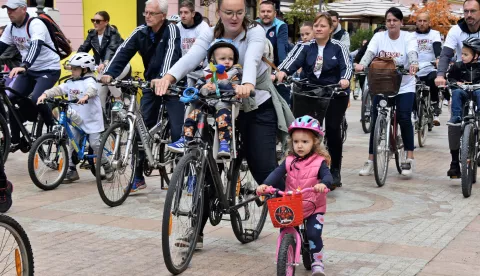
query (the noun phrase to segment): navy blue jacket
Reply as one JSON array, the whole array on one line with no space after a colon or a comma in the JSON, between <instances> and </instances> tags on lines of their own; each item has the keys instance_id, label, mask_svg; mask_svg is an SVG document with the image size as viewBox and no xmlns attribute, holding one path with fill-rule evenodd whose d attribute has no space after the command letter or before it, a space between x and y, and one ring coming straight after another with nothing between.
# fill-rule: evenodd
<instances>
[{"instance_id":1,"label":"navy blue jacket","mask_svg":"<svg viewBox=\"0 0 480 276\"><path fill-rule=\"evenodd\" d=\"M289 53L290 46L288 42L288 25L284 22L276 18L273 21L271 28L270 27L266 33L267 40L268 38L274 49L274 63L277 67L286 58L288 51ZM261 19L258 19L257 22L261 23Z\"/></svg>"},{"instance_id":2,"label":"navy blue jacket","mask_svg":"<svg viewBox=\"0 0 480 276\"><path fill-rule=\"evenodd\" d=\"M181 45L180 32L176 25L172 24L165 20L158 32L154 34L151 28L144 25L137 27L118 49L114 56L107 67L105 75L109 75L114 78L118 77L131 59L137 52L141 55L145 69L144 76L146 80L150 80L163 77L167 72L181 57Z\"/></svg>"},{"instance_id":3,"label":"navy blue jacket","mask_svg":"<svg viewBox=\"0 0 480 276\"><path fill-rule=\"evenodd\" d=\"M326 44L323 53L323 65L319 79L314 73L314 69L318 53L318 46L315 40L304 43L294 52L289 55L279 67L279 70L283 71L290 75L294 74L300 67L309 81L309 82L315 84L324 85L337 84L342 79L350 80L352 76L352 66L349 57L349 53L346 47L338 41L331 39Z\"/></svg>"}]
</instances>

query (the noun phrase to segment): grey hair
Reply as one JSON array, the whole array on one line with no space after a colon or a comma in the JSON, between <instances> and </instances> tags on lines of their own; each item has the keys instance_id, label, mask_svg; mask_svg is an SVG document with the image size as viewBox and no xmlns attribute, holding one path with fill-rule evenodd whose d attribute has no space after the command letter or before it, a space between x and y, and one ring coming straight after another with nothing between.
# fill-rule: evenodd
<instances>
[{"instance_id":1,"label":"grey hair","mask_svg":"<svg viewBox=\"0 0 480 276\"><path fill-rule=\"evenodd\" d=\"M166 15L168 14L168 0L150 0L146 1L146 4L154 4L156 3L159 7L161 12Z\"/></svg>"}]
</instances>

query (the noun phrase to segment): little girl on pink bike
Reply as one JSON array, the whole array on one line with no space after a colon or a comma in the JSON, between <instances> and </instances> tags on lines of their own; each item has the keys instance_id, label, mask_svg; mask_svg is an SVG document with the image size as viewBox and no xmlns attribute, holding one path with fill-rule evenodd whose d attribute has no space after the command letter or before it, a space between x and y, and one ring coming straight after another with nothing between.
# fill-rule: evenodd
<instances>
[{"instance_id":1,"label":"little girl on pink bike","mask_svg":"<svg viewBox=\"0 0 480 276\"><path fill-rule=\"evenodd\" d=\"M263 194L269 187L278 188L274 186L286 175L286 187L285 191L294 191L313 187L316 193L312 192L303 193L303 210L304 218L307 222L306 231L309 242L309 246L312 263L312 275L317 276L324 276L323 249L322 233L324 221L324 215L326 211L326 193L324 193L327 188L331 190L333 179L328 166L329 166L331 159L329 154L322 142L324 134L317 120L309 116L303 116L295 120L288 129L290 137L288 144L289 148L289 152L286 160L269 175L262 185L257 188L257 194Z\"/></svg>"}]
</instances>

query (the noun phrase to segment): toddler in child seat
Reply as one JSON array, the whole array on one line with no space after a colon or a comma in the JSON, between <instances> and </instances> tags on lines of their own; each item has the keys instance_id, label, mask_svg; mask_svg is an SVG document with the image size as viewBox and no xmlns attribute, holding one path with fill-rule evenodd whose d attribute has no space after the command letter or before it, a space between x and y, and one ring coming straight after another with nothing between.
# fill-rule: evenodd
<instances>
[{"instance_id":1,"label":"toddler in child seat","mask_svg":"<svg viewBox=\"0 0 480 276\"><path fill-rule=\"evenodd\" d=\"M333 189L333 179L329 169L331 158L328 152L322 142L324 134L318 121L310 116L304 116L294 120L288 130L290 135L288 144L289 152L286 160L269 175L262 185L257 188L257 193L264 193L269 186L275 188L277 183L287 174L285 191L309 188L313 187L316 193L312 192L303 194L303 212L306 222L306 231L310 247L309 246L312 263L312 275L317 276L325 276L323 260L324 256L323 249L322 233L324 221L324 215L326 211L326 195L324 192L326 188Z\"/></svg>"},{"instance_id":2,"label":"toddler in child seat","mask_svg":"<svg viewBox=\"0 0 480 276\"><path fill-rule=\"evenodd\" d=\"M102 109L100 100L97 93L97 84L93 72L95 69L95 61L93 57L86 53L77 53L70 58L69 62L71 66L72 78L66 82L58 86L45 91L38 99L37 104L42 104L45 98L51 98L57 96L68 95L68 100L78 100L78 104L72 104L68 107L75 113L80 117L82 122L78 125L85 133L89 135L89 144L97 155L98 154L100 143L101 134L104 130L104 124L102 115ZM70 144L69 149L69 169L63 183L70 183L80 178L76 170L76 166L72 161L72 157L74 150ZM102 155L101 163L107 176L113 171L106 157ZM76 129L71 128L75 141L80 144L80 134Z\"/></svg>"},{"instance_id":3,"label":"toddler in child seat","mask_svg":"<svg viewBox=\"0 0 480 276\"><path fill-rule=\"evenodd\" d=\"M239 57L238 49L230 42L222 39L213 42L208 51L207 60L216 65L223 65L228 76L226 79L217 80L219 90L234 90L235 86L240 83L242 71L240 65L237 65ZM232 135L232 118L231 103L219 101L215 104L216 113L215 118L218 132L219 148L217 158L230 158L231 152L230 146ZM177 141L167 145L167 149L173 152L182 153L186 144L194 139L196 127L197 116L201 111L200 106L193 103L193 109L188 115L184 123L184 128L183 137ZM216 92L216 88L215 84L210 81L203 85L200 91L205 96ZM207 71L204 72L206 76L212 73Z\"/></svg>"}]
</instances>

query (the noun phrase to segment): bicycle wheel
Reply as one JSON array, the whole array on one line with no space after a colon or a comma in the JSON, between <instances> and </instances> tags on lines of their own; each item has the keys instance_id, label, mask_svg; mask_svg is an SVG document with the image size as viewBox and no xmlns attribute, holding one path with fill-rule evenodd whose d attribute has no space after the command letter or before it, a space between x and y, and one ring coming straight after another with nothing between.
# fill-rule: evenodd
<instances>
[{"instance_id":1,"label":"bicycle wheel","mask_svg":"<svg viewBox=\"0 0 480 276\"><path fill-rule=\"evenodd\" d=\"M105 176L105 180L102 181L101 166L96 166L96 180L99 193L104 203L111 207L114 207L122 204L128 196L132 187L135 169L137 165L138 148L135 137L131 143L131 147L127 153L126 150L129 132L129 125L123 122L112 124L103 135L101 141L98 156L105 156L114 171Z\"/></svg>"},{"instance_id":2,"label":"bicycle wheel","mask_svg":"<svg viewBox=\"0 0 480 276\"><path fill-rule=\"evenodd\" d=\"M421 100L421 101L418 108L418 127L417 131L418 141L420 147L424 147L426 142L428 130L428 119L427 115L428 113L427 108L423 100Z\"/></svg>"},{"instance_id":3,"label":"bicycle wheel","mask_svg":"<svg viewBox=\"0 0 480 276\"><path fill-rule=\"evenodd\" d=\"M181 158L173 173L167 193L163 212L162 229L162 250L166 268L173 274L179 274L186 270L191 260L200 230L203 213L203 192L204 188L203 184L206 168L201 168L202 165L198 155L191 152Z\"/></svg>"},{"instance_id":4,"label":"bicycle wheel","mask_svg":"<svg viewBox=\"0 0 480 276\"><path fill-rule=\"evenodd\" d=\"M362 96L361 117L362 128L365 133L370 133L371 129L371 119L370 115L371 111L371 96L369 92L365 91Z\"/></svg>"},{"instance_id":5,"label":"bicycle wheel","mask_svg":"<svg viewBox=\"0 0 480 276\"><path fill-rule=\"evenodd\" d=\"M65 141L59 140L56 134L52 133L49 133L42 136L34 142L28 156L28 172L33 183L39 188L43 190L52 190L58 187L65 178L69 164L69 155Z\"/></svg>"},{"instance_id":6,"label":"bicycle wheel","mask_svg":"<svg viewBox=\"0 0 480 276\"><path fill-rule=\"evenodd\" d=\"M401 174L402 170L401 166L402 162L406 161L406 153L404 149L404 145L401 133L401 129L399 124L397 122L396 131L396 150L395 155L394 153L396 167L399 174Z\"/></svg>"},{"instance_id":7,"label":"bicycle wheel","mask_svg":"<svg viewBox=\"0 0 480 276\"><path fill-rule=\"evenodd\" d=\"M11 275L34 276L34 261L32 249L28 236L22 227L17 221L10 217L5 215L0 215L0 228L3 228L2 238L2 242L0 245L0 268L0 275Z\"/></svg>"},{"instance_id":8,"label":"bicycle wheel","mask_svg":"<svg viewBox=\"0 0 480 276\"><path fill-rule=\"evenodd\" d=\"M159 162L165 164L165 166L160 168L159 171L161 178L161 188L165 190L165 183L167 187L170 183L170 179L169 175L173 173L175 166L175 162L176 154L169 151L166 147L167 144L171 142L171 135L170 126L166 119L163 124L165 126L162 130L160 138L161 140L158 146Z\"/></svg>"},{"instance_id":9,"label":"bicycle wheel","mask_svg":"<svg viewBox=\"0 0 480 276\"><path fill-rule=\"evenodd\" d=\"M295 265L296 245L295 238L290 234L286 234L281 241L280 246L278 251L277 262L277 276L290 276L295 274Z\"/></svg>"},{"instance_id":10,"label":"bicycle wheel","mask_svg":"<svg viewBox=\"0 0 480 276\"><path fill-rule=\"evenodd\" d=\"M231 224L236 238L242 243L247 243L256 240L262 231L268 211L267 206L264 201L258 199L245 204L240 208L231 211L230 214ZM234 206L249 200L251 198L256 196L256 189L258 185L254 179L249 169L247 162L243 158L239 158L234 161L231 180L231 185L230 198Z\"/></svg>"},{"instance_id":11,"label":"bicycle wheel","mask_svg":"<svg viewBox=\"0 0 480 276\"><path fill-rule=\"evenodd\" d=\"M462 192L464 197L470 197L472 188L472 184L474 180L473 177L473 169L475 162L475 139L474 129L472 124L467 124L464 129L462 137L461 154L461 176Z\"/></svg>"},{"instance_id":12,"label":"bicycle wheel","mask_svg":"<svg viewBox=\"0 0 480 276\"><path fill-rule=\"evenodd\" d=\"M348 124L345 116L344 115L343 120L341 126L341 132L342 144L344 144L347 138L347 134Z\"/></svg>"},{"instance_id":13,"label":"bicycle wheel","mask_svg":"<svg viewBox=\"0 0 480 276\"><path fill-rule=\"evenodd\" d=\"M7 122L6 121L4 117L0 114L0 154L2 154L4 163L6 162L8 157L10 146L10 140L11 138L10 133Z\"/></svg>"},{"instance_id":14,"label":"bicycle wheel","mask_svg":"<svg viewBox=\"0 0 480 276\"><path fill-rule=\"evenodd\" d=\"M300 229L300 233L302 237L303 241L303 246L301 251L303 264L306 270L311 270L312 261L309 250L309 244L308 240L306 236L305 227L305 223L302 230L302 228Z\"/></svg>"},{"instance_id":15,"label":"bicycle wheel","mask_svg":"<svg viewBox=\"0 0 480 276\"><path fill-rule=\"evenodd\" d=\"M388 142L389 140L387 136L387 127L390 127L385 114L379 114L376 121L374 137L373 146L373 157L374 173L376 182L379 187L382 187L385 183L386 178L388 170L388 164L390 157L389 143Z\"/></svg>"}]
</instances>

